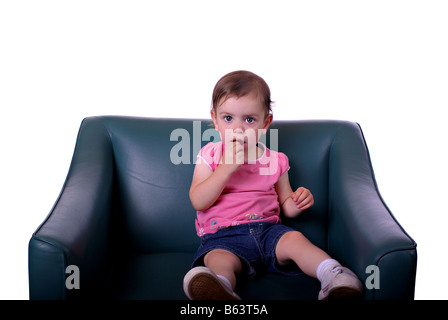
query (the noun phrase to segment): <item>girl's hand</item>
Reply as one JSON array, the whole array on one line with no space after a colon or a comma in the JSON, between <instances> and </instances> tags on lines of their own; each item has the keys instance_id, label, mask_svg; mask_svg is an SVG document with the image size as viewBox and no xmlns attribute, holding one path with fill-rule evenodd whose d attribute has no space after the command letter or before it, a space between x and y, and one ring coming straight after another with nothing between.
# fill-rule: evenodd
<instances>
[{"instance_id":1,"label":"girl's hand","mask_svg":"<svg viewBox=\"0 0 448 320\"><path fill-rule=\"evenodd\" d=\"M299 210L305 210L309 208L314 204L314 200L313 196L309 190L303 187L299 187L296 191L291 194L291 197L294 202Z\"/></svg>"},{"instance_id":2,"label":"girl's hand","mask_svg":"<svg viewBox=\"0 0 448 320\"><path fill-rule=\"evenodd\" d=\"M222 162L232 173L237 171L241 166L244 162L244 134L237 131L231 135L229 140L225 144L225 148L224 153L222 157Z\"/></svg>"}]
</instances>

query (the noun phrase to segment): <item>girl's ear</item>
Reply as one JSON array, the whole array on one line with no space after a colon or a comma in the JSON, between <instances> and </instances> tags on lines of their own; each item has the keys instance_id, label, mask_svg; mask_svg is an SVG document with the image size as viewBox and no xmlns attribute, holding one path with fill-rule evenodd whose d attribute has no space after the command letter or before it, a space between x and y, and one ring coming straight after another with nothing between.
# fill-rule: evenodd
<instances>
[{"instance_id":1,"label":"girl's ear","mask_svg":"<svg viewBox=\"0 0 448 320\"><path fill-rule=\"evenodd\" d=\"M218 125L215 111L214 110L213 108L210 113L211 113L211 117L215 127L215 130L218 131Z\"/></svg>"},{"instance_id":2,"label":"girl's ear","mask_svg":"<svg viewBox=\"0 0 448 320\"><path fill-rule=\"evenodd\" d=\"M266 132L273 120L273 116L272 114L268 114L265 119L264 121L264 125L263 130Z\"/></svg>"}]
</instances>

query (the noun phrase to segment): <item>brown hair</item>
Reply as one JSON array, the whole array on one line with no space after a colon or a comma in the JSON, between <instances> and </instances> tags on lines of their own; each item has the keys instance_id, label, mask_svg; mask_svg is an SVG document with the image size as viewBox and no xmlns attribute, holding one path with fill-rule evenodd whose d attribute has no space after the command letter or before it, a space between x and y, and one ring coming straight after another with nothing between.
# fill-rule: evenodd
<instances>
[{"instance_id":1,"label":"brown hair","mask_svg":"<svg viewBox=\"0 0 448 320\"><path fill-rule=\"evenodd\" d=\"M259 97L265 109L267 116L272 110L271 106L272 102L270 96L270 89L264 79L253 73L248 71L234 71L223 76L216 84L213 91L212 100L212 109L216 111L217 107L224 103L228 98L233 97L239 98L254 93Z\"/></svg>"}]
</instances>

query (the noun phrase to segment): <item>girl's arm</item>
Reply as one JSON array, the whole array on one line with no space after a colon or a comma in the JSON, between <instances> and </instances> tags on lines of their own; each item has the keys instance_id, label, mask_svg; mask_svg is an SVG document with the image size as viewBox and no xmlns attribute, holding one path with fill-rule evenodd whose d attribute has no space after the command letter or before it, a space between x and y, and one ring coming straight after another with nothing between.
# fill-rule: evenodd
<instances>
[{"instance_id":1,"label":"girl's arm","mask_svg":"<svg viewBox=\"0 0 448 320\"><path fill-rule=\"evenodd\" d=\"M208 209L216 200L222 192L230 176L222 166L218 166L214 172L203 162L196 164L189 193L190 199L193 206L196 210L201 211Z\"/></svg>"},{"instance_id":2,"label":"girl's arm","mask_svg":"<svg viewBox=\"0 0 448 320\"><path fill-rule=\"evenodd\" d=\"M239 169L244 161L244 151L241 143L233 142L225 151L222 158L224 163L218 165L214 172L204 161L197 162L194 170L192 182L189 193L191 203L196 210L201 211L208 209L215 202L222 192L231 175Z\"/></svg>"},{"instance_id":3,"label":"girl's arm","mask_svg":"<svg viewBox=\"0 0 448 320\"><path fill-rule=\"evenodd\" d=\"M310 207L314 204L314 200L312 195L310 191L304 187L300 187L293 193L289 180L288 172L285 172L279 179L275 186L278 194L279 202L282 211L285 216L291 218L297 216Z\"/></svg>"}]
</instances>

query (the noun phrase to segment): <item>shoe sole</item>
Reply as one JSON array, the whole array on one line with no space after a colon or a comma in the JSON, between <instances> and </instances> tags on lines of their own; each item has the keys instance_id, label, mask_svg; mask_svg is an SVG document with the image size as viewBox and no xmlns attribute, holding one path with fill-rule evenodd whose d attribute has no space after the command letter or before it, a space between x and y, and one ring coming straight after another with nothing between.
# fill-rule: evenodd
<instances>
[{"instance_id":1,"label":"shoe sole","mask_svg":"<svg viewBox=\"0 0 448 320\"><path fill-rule=\"evenodd\" d=\"M222 284L217 276L207 268L203 267L196 267L187 273L184 279L184 290L188 298L192 300L241 300L235 293L230 291Z\"/></svg>"},{"instance_id":2,"label":"shoe sole","mask_svg":"<svg viewBox=\"0 0 448 320\"><path fill-rule=\"evenodd\" d=\"M340 300L357 300L361 298L362 294L362 293L358 288L346 287L335 287L329 291L326 297L321 300L331 300L335 301Z\"/></svg>"}]
</instances>

